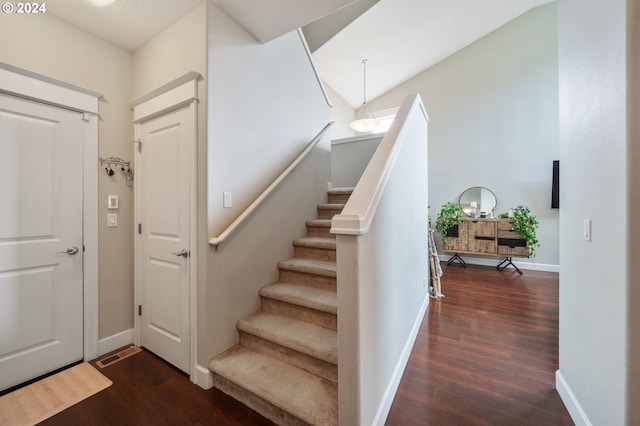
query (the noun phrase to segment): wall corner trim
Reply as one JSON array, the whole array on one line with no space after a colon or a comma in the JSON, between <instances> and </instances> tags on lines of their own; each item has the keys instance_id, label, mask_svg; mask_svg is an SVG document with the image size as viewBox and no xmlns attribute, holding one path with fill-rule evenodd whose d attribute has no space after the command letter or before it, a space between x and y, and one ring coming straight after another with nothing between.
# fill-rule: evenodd
<instances>
[{"instance_id":1,"label":"wall corner trim","mask_svg":"<svg viewBox=\"0 0 640 426\"><path fill-rule=\"evenodd\" d=\"M575 395L559 370L556 370L556 389L569 413L576 426L593 426Z\"/></svg>"},{"instance_id":2,"label":"wall corner trim","mask_svg":"<svg viewBox=\"0 0 640 426\"><path fill-rule=\"evenodd\" d=\"M197 86L197 82L203 77L197 72L191 71L141 96L129 102L129 106L134 112L134 123L147 120L163 114L179 107L187 105L192 101L198 99Z\"/></svg>"},{"instance_id":3,"label":"wall corner trim","mask_svg":"<svg viewBox=\"0 0 640 426\"><path fill-rule=\"evenodd\" d=\"M97 92L40 74L5 63L0 61L0 79L2 83L0 91L39 102L48 104L80 112L98 114L98 99L104 96Z\"/></svg>"},{"instance_id":4,"label":"wall corner trim","mask_svg":"<svg viewBox=\"0 0 640 426\"><path fill-rule=\"evenodd\" d=\"M213 374L209 369L204 367L200 365L197 365L196 368L195 380L195 384L202 388L206 390L213 388Z\"/></svg>"},{"instance_id":5,"label":"wall corner trim","mask_svg":"<svg viewBox=\"0 0 640 426\"><path fill-rule=\"evenodd\" d=\"M99 340L98 345L98 356L101 356L105 354L116 350L125 346L129 345L133 343L134 333L134 329L128 329L107 337Z\"/></svg>"}]
</instances>

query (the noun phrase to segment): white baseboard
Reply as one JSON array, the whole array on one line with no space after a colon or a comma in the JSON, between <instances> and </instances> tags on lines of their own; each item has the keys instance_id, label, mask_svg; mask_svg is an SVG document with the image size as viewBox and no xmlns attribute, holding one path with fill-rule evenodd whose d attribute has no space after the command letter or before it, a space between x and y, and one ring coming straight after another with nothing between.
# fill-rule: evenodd
<instances>
[{"instance_id":1,"label":"white baseboard","mask_svg":"<svg viewBox=\"0 0 640 426\"><path fill-rule=\"evenodd\" d=\"M213 388L213 377L212 373L209 369L197 364L195 372L195 384L206 390Z\"/></svg>"},{"instance_id":2,"label":"white baseboard","mask_svg":"<svg viewBox=\"0 0 640 426\"><path fill-rule=\"evenodd\" d=\"M561 374L560 370L556 370L556 389L576 426L592 426L592 424L585 413L570 387Z\"/></svg>"},{"instance_id":3,"label":"white baseboard","mask_svg":"<svg viewBox=\"0 0 640 426\"><path fill-rule=\"evenodd\" d=\"M519 269L552 272L560 273L560 265L535 263L524 261L513 260L513 262ZM499 264L501 259L497 257L488 258L486 257L466 256L462 255L463 260L467 263L474 265L487 266L495 267ZM453 255L439 254L439 258L441 262L447 262ZM509 268L513 270L510 266Z\"/></svg>"},{"instance_id":4,"label":"white baseboard","mask_svg":"<svg viewBox=\"0 0 640 426\"><path fill-rule=\"evenodd\" d=\"M98 356L102 355L133 343L134 335L134 329L129 329L105 338L98 340Z\"/></svg>"},{"instance_id":5,"label":"white baseboard","mask_svg":"<svg viewBox=\"0 0 640 426\"><path fill-rule=\"evenodd\" d=\"M430 299L428 294L423 303L417 316L412 329L397 363L392 376L388 384L385 392L372 423L374 425L383 426L389 413L397 391L416 339L418 335L424 316L428 308Z\"/></svg>"}]
</instances>

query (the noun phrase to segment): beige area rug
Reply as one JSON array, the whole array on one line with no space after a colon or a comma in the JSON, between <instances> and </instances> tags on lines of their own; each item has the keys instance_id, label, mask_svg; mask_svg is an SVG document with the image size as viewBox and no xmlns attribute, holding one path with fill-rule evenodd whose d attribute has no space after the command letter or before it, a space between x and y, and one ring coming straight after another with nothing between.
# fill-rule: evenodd
<instances>
[{"instance_id":1,"label":"beige area rug","mask_svg":"<svg viewBox=\"0 0 640 426\"><path fill-rule=\"evenodd\" d=\"M25 425L34 425L89 397L111 385L111 381L88 363L85 362L38 381L0 397L0 425L20 426Z\"/></svg>"}]
</instances>

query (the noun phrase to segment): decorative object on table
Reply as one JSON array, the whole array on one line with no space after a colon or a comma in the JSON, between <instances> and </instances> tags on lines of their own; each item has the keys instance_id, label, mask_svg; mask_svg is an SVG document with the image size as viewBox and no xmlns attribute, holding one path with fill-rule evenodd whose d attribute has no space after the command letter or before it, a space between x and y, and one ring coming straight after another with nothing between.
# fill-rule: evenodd
<instances>
[{"instance_id":1,"label":"decorative object on table","mask_svg":"<svg viewBox=\"0 0 640 426\"><path fill-rule=\"evenodd\" d=\"M430 296L434 298L443 297L445 296L441 292L441 283L440 278L442 275L442 271L434 238L434 229L430 227L428 229L428 240L430 271L430 279L431 283L430 288Z\"/></svg>"},{"instance_id":2,"label":"decorative object on table","mask_svg":"<svg viewBox=\"0 0 640 426\"><path fill-rule=\"evenodd\" d=\"M483 187L471 187L462 192L459 198L459 204L464 214L469 217L476 218L480 217L485 218L494 211L497 201L495 194L490 189Z\"/></svg>"},{"instance_id":3,"label":"decorative object on table","mask_svg":"<svg viewBox=\"0 0 640 426\"><path fill-rule=\"evenodd\" d=\"M455 226L463 223L463 212L459 204L452 202L447 202L442 207L437 217L435 229L441 233L443 245L444 247L448 247L450 243L447 240L448 232L454 229Z\"/></svg>"},{"instance_id":4,"label":"decorative object on table","mask_svg":"<svg viewBox=\"0 0 640 426\"><path fill-rule=\"evenodd\" d=\"M528 253L525 257L527 258L534 257L536 253L536 248L540 246L536 233L539 223L536 216L532 214L528 207L520 205L513 210L513 216L511 219L513 230L522 235L526 242L528 249Z\"/></svg>"}]
</instances>

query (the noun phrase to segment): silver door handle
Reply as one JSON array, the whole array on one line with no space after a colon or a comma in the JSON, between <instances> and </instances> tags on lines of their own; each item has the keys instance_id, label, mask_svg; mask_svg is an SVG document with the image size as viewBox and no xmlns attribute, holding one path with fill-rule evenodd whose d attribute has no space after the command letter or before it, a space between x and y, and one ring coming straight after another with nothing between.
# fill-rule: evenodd
<instances>
[{"instance_id":1,"label":"silver door handle","mask_svg":"<svg viewBox=\"0 0 640 426\"><path fill-rule=\"evenodd\" d=\"M184 249L178 253L171 253L176 256L180 256L185 258L189 257L189 251L188 251L185 249Z\"/></svg>"},{"instance_id":2,"label":"silver door handle","mask_svg":"<svg viewBox=\"0 0 640 426\"><path fill-rule=\"evenodd\" d=\"M56 254L61 254L74 255L78 253L79 252L79 248L75 246L73 246L71 247L66 249L66 251L60 252L56 252Z\"/></svg>"}]
</instances>

